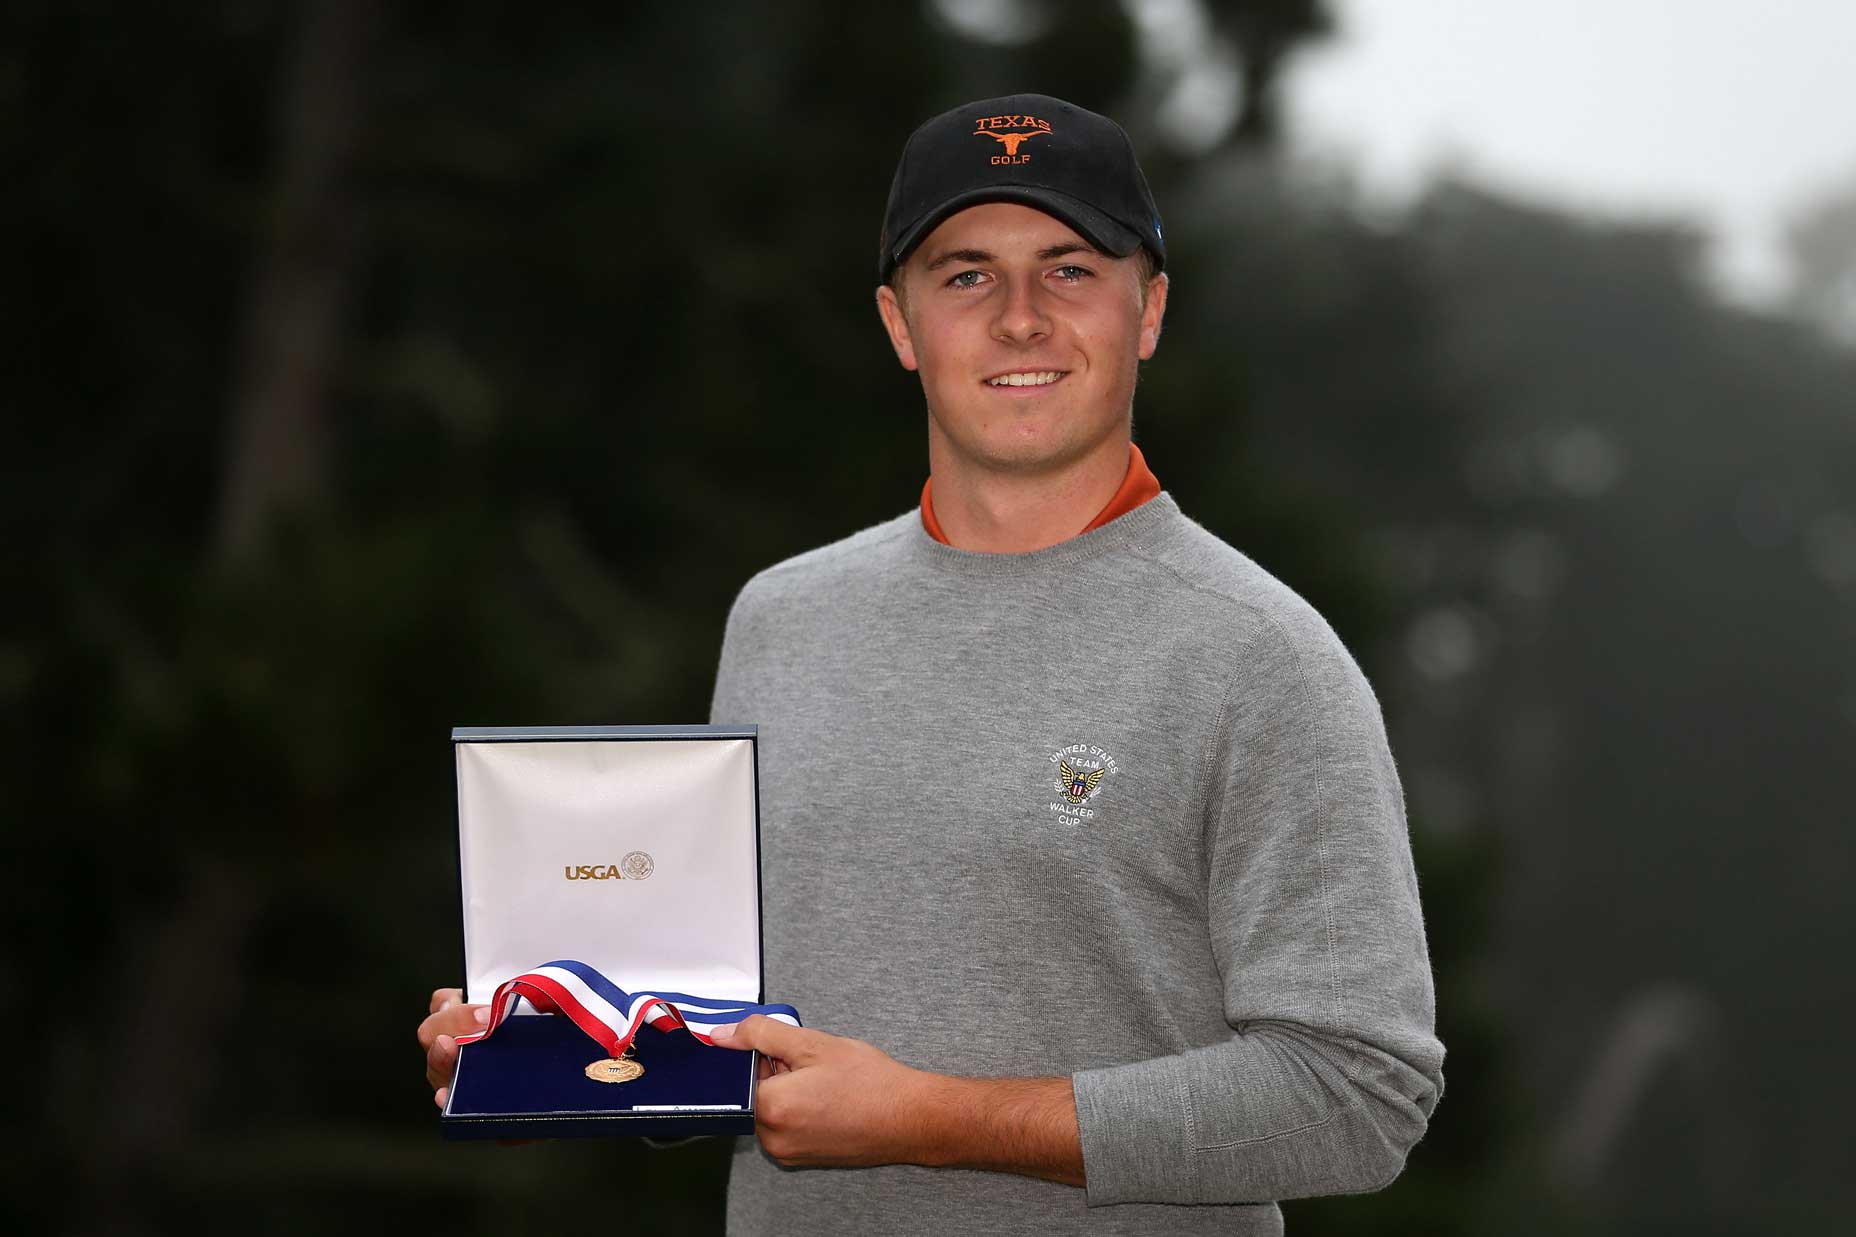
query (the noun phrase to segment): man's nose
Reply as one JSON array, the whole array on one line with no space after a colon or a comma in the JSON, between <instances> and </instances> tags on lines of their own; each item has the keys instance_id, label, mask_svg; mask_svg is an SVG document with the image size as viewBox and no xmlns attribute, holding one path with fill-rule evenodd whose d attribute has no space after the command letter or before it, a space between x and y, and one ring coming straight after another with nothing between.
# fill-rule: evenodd
<instances>
[{"instance_id":1,"label":"man's nose","mask_svg":"<svg viewBox=\"0 0 1856 1237\"><path fill-rule=\"evenodd\" d=\"M1022 279L1012 277L1006 281L1004 296L1000 298L993 331L995 337L1003 341L1027 343L1050 334L1050 322L1044 301L1045 294L1036 277Z\"/></svg>"}]
</instances>

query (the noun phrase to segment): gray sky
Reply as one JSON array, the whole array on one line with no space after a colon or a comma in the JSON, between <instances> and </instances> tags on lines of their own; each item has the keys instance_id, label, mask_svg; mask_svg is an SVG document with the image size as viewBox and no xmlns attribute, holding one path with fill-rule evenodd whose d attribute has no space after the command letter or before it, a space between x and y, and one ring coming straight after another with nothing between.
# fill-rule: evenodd
<instances>
[{"instance_id":1,"label":"gray sky","mask_svg":"<svg viewBox=\"0 0 1856 1237\"><path fill-rule=\"evenodd\" d=\"M1298 64L1287 81L1294 146L1355 168L1368 195L1391 206L1404 202L1441 166L1540 200L1621 217L1681 215L1703 223L1716 237L1715 266L1724 290L1743 301L1768 301L1784 288L1783 227L1788 216L1838 187L1856 185L1856 0L1334 0L1342 32Z\"/></svg>"}]
</instances>

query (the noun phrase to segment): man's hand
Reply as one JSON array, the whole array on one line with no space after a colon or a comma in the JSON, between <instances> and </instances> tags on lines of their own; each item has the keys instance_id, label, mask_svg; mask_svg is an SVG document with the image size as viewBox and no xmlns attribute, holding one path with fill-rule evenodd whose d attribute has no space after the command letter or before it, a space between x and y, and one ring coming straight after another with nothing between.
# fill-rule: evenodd
<instances>
[{"instance_id":1,"label":"man's hand","mask_svg":"<svg viewBox=\"0 0 1856 1237\"><path fill-rule=\"evenodd\" d=\"M434 1103L442 1109L447 1099L449 1085L455 1071L458 1053L455 1037L482 1029L489 1021L488 1005L464 1005L462 989L443 988L433 991L428 1014L417 1030L418 1041L426 1056L426 1074L428 1082L434 1089Z\"/></svg>"},{"instance_id":2,"label":"man's hand","mask_svg":"<svg viewBox=\"0 0 1856 1237\"><path fill-rule=\"evenodd\" d=\"M715 1044L762 1053L756 1106L757 1136L770 1157L789 1166L866 1166L897 1163L988 1169L1082 1185L1084 1171L1071 1084L1068 1078L970 1079L934 1074L904 1066L870 1044L753 1015L734 1027L719 1027L712 1037Z\"/></svg>"}]
</instances>

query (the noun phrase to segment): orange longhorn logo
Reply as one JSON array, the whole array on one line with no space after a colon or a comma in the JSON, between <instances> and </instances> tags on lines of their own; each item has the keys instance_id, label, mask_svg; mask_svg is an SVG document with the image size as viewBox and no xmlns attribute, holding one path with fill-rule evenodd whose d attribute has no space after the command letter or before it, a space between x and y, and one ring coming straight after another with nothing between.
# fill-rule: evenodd
<instances>
[{"instance_id":1,"label":"orange longhorn logo","mask_svg":"<svg viewBox=\"0 0 1856 1237\"><path fill-rule=\"evenodd\" d=\"M1027 140L1045 134L1043 130L1030 132L1008 133L993 132L985 129L977 129L973 135L978 136L982 135L991 137L1005 145L1005 152L1008 157L1016 157L1020 144Z\"/></svg>"}]
</instances>

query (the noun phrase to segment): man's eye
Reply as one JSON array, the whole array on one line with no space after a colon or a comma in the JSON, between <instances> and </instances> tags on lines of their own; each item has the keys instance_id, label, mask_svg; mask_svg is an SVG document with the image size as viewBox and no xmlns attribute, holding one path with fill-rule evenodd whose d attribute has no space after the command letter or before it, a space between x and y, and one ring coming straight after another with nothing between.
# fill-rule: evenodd
<instances>
[{"instance_id":1,"label":"man's eye","mask_svg":"<svg viewBox=\"0 0 1856 1237\"><path fill-rule=\"evenodd\" d=\"M1057 277L1067 282L1076 282L1088 277L1092 277L1094 272L1085 267L1074 265L1066 265L1058 268L1054 273Z\"/></svg>"},{"instance_id":2,"label":"man's eye","mask_svg":"<svg viewBox=\"0 0 1856 1237\"><path fill-rule=\"evenodd\" d=\"M956 274L948 280L948 286L958 288L970 288L977 285L983 277L982 272L975 270L966 270Z\"/></svg>"}]
</instances>

